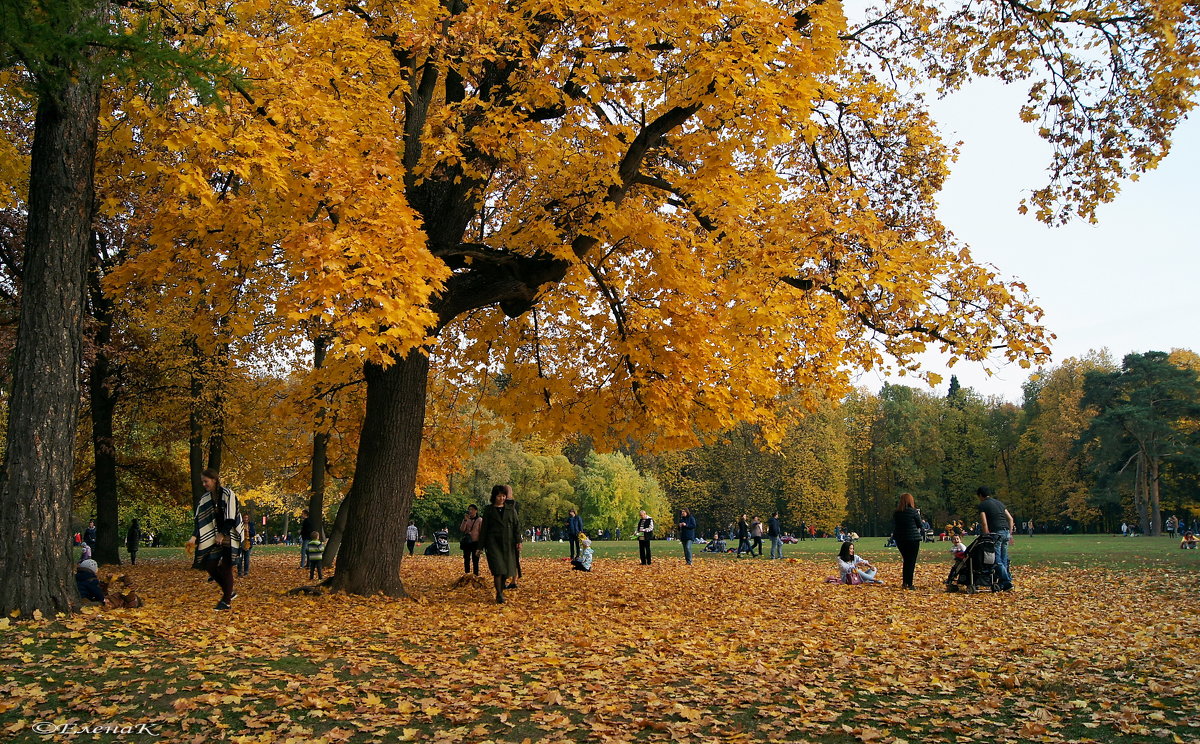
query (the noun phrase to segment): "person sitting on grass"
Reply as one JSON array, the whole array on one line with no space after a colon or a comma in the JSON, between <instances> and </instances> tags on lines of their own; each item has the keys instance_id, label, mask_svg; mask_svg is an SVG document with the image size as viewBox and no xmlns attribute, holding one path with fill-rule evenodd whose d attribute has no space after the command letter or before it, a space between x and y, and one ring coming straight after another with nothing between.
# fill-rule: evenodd
<instances>
[{"instance_id":1,"label":"person sitting on grass","mask_svg":"<svg viewBox=\"0 0 1200 744\"><path fill-rule=\"evenodd\" d=\"M104 592L98 578L98 565L96 561L89 558L84 560L78 565L75 577L78 591L82 599L97 602L104 602L105 598Z\"/></svg>"},{"instance_id":2,"label":"person sitting on grass","mask_svg":"<svg viewBox=\"0 0 1200 744\"><path fill-rule=\"evenodd\" d=\"M590 572L591 570L594 554L591 545L591 541L584 535L580 532L580 543L582 549L578 557L571 561L573 570Z\"/></svg>"},{"instance_id":3,"label":"person sitting on grass","mask_svg":"<svg viewBox=\"0 0 1200 744\"><path fill-rule=\"evenodd\" d=\"M1197 538L1193 532L1189 530L1184 535L1181 540L1180 547L1182 549L1197 549Z\"/></svg>"},{"instance_id":4,"label":"person sitting on grass","mask_svg":"<svg viewBox=\"0 0 1200 744\"><path fill-rule=\"evenodd\" d=\"M855 554L854 542L842 542L837 561L842 583L861 583L884 584L881 580L876 580L877 569L864 558Z\"/></svg>"}]
</instances>

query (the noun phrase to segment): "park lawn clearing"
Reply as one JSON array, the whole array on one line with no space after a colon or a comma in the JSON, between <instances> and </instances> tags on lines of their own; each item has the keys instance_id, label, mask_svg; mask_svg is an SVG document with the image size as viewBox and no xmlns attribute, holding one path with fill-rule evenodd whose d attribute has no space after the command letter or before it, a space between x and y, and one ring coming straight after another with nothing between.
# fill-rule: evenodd
<instances>
[{"instance_id":1,"label":"park lawn clearing","mask_svg":"<svg viewBox=\"0 0 1200 744\"><path fill-rule=\"evenodd\" d=\"M179 558L160 558L125 569L148 604L142 609L92 612L67 618L0 619L0 736L6 741L65 741L72 736L36 734L34 724L151 725L159 736L77 734L78 740L134 741L343 742L701 741L918 742L1012 741L1189 742L1200 740L1200 677L1187 660L1200 658L1200 571L1168 565L1140 572L1053 565L1022 567L1016 593L970 595L941 592L946 566L934 559L918 567L916 593L898 590L898 564L884 563L885 587L825 584L831 560L704 560L690 566L661 550L649 568L627 559L598 557L592 574L573 572L561 559L526 557L524 579L502 607L477 588L449 589L462 570L460 556L405 558L403 573L413 599L284 595L307 578L290 552L256 556L251 577L238 580L233 613L213 612L219 591Z\"/></svg>"}]
</instances>

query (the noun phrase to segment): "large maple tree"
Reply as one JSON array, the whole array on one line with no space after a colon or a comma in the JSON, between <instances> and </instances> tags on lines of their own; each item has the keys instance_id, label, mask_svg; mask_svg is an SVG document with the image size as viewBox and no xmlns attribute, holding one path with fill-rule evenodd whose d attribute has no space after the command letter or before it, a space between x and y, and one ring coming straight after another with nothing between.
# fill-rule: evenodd
<instances>
[{"instance_id":1,"label":"large maple tree","mask_svg":"<svg viewBox=\"0 0 1200 744\"><path fill-rule=\"evenodd\" d=\"M366 383L366 408L335 586L351 592L399 595L403 530L416 484L431 353L450 378L502 373L497 406L528 427L611 440L636 433L667 448L744 419L771 427L783 390L798 391L812 403L846 391L851 371L892 360L908 370L931 344L975 361L996 353L1022 364L1047 350L1048 335L1022 286L977 263L935 216L935 199L953 158L913 86L957 87L976 75L1029 81L1029 105L1021 112L1055 148L1049 181L1027 204L1046 222L1093 214L1127 175L1155 165L1195 94L1196 7L1176 3L976 2L945 6L898 0L848 22L841 3L749 0L570 3L551 0L326 3L254 0L223 6L178 4L176 29L209 43L245 72L223 110L205 109L183 96L158 109L131 95L115 107L109 146L127 149L126 167L158 204L142 213L151 237L146 250L112 273L110 286L172 301L199 298L226 305L224 332L233 338L257 316L274 315L283 334L318 325L327 330L329 358L358 360Z\"/></svg>"}]
</instances>

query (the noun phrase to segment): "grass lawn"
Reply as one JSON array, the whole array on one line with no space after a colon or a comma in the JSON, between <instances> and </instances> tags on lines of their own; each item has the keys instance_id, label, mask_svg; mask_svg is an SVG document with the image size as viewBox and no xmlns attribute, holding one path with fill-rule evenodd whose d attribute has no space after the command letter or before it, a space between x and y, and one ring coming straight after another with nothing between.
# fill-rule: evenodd
<instances>
[{"instance_id":1,"label":"grass lawn","mask_svg":"<svg viewBox=\"0 0 1200 744\"><path fill-rule=\"evenodd\" d=\"M1179 541L1168 538L1127 538L1105 535L1038 535L1031 538L1018 536L1010 551L1014 569L1024 565L1047 566L1098 566L1121 570L1142 570L1154 566L1200 568L1200 550L1179 550ZM784 557L832 561L840 546L831 537L784 545ZM855 544L858 553L878 563L899 562L900 557L896 549L883 547L887 538L862 538ZM637 541L594 541L592 545L597 557L638 559ZM950 551L951 542L923 543L919 557L921 563L944 565L947 571L953 561ZM559 557L570 554L566 542L541 542L524 545L525 553L532 557ZM653 556L682 557L682 548L677 541L652 541ZM694 553L698 560L738 560L734 554L702 553L702 546L695 546ZM764 538L764 561L770 550L770 541ZM726 542L729 547L737 547L737 539ZM452 553L457 554L457 545L452 545Z\"/></svg>"},{"instance_id":2,"label":"grass lawn","mask_svg":"<svg viewBox=\"0 0 1200 744\"><path fill-rule=\"evenodd\" d=\"M564 564L566 544L526 545L522 584L501 607L481 588L449 589L462 570L460 555L406 559L401 570L414 599L285 596L308 576L295 566L297 549L261 548L230 614L211 610L219 592L174 549L144 550L128 572L148 604L139 610L93 611L68 618L0 618L0 741L341 742L798 742L1200 742L1200 679L1185 660L1200 657L1200 556L1162 539L1040 536L1018 540L1013 552L1019 590L1011 594L945 594L939 587L950 562L946 544L928 545L922 551L915 593L897 589L898 557L878 539L860 540L860 551L881 564L888 586L854 587L827 584L835 545L831 539L785 547L785 562L698 554L696 566L683 566L678 543L656 541L654 566L638 566L635 542L598 543L594 573L571 572ZM82 733L68 726L130 726L130 733Z\"/></svg>"}]
</instances>

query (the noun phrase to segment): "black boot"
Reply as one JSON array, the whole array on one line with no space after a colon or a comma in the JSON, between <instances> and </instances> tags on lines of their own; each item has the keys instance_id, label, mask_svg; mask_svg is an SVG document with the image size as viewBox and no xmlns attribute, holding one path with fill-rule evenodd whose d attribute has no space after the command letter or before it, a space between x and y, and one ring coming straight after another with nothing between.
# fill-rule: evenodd
<instances>
[{"instance_id":1,"label":"black boot","mask_svg":"<svg viewBox=\"0 0 1200 744\"><path fill-rule=\"evenodd\" d=\"M494 583L496 595L496 603L501 604L505 603L504 594L504 576L494 576Z\"/></svg>"}]
</instances>

